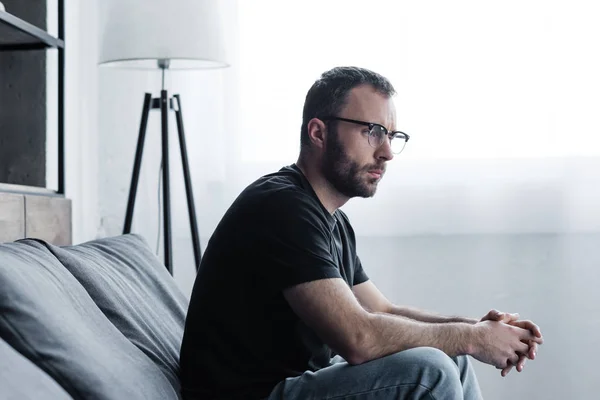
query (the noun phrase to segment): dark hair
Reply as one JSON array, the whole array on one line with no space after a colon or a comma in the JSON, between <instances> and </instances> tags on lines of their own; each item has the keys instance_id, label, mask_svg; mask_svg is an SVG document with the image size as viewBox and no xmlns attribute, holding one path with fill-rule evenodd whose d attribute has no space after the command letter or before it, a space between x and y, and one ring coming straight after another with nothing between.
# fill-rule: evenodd
<instances>
[{"instance_id":1,"label":"dark hair","mask_svg":"<svg viewBox=\"0 0 600 400\"><path fill-rule=\"evenodd\" d=\"M373 87L383 95L392 96L396 93L394 88L388 79L379 74L364 68L354 67L337 67L323 73L319 79L314 83L307 93L303 110L303 117L301 129L301 145L305 146L310 143L308 135L308 123L311 119L326 116L336 116L341 110L346 103L349 92L356 87L365 84L371 85Z\"/></svg>"}]
</instances>

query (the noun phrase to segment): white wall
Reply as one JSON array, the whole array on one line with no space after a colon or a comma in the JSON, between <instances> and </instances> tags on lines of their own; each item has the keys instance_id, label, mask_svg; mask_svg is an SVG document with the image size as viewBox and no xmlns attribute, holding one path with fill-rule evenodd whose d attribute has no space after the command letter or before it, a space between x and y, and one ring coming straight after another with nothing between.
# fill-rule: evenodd
<instances>
[{"instance_id":1,"label":"white wall","mask_svg":"<svg viewBox=\"0 0 600 400\"><path fill-rule=\"evenodd\" d=\"M76 243L96 238L98 229L98 199L97 195L98 163L97 143L98 131L98 75L95 63L98 37L96 1L81 2L76 0L65 0L65 120L66 196L72 200L73 240ZM57 51L49 49L47 60L48 98L47 117L48 138L47 143L47 186L54 189L58 189L57 148L57 92L58 88L57 73ZM47 19L49 33L58 35L58 0L47 0Z\"/></svg>"},{"instance_id":2,"label":"white wall","mask_svg":"<svg viewBox=\"0 0 600 400\"><path fill-rule=\"evenodd\" d=\"M545 342L539 349L537 360L527 362L523 373L513 371L503 379L499 370L476 361L473 362L485 399L554 400L595 398L597 375L595 362L600 354L600 337L597 333L600 328L600 295L597 290L600 280L597 268L600 262L600 234L452 235L429 235L405 237L359 237L357 241L362 263L368 270L370 279L395 303L413 305L447 315L467 315L479 318L493 308L508 312L519 312L522 318L531 319L541 327Z\"/></svg>"}]
</instances>

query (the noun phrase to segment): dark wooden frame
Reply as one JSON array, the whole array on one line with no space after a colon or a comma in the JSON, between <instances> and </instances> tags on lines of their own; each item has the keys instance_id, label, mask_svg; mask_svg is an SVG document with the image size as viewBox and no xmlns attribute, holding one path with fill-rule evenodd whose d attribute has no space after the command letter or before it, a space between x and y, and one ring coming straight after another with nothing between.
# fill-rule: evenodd
<instances>
[{"instance_id":1,"label":"dark wooden frame","mask_svg":"<svg viewBox=\"0 0 600 400\"><path fill-rule=\"evenodd\" d=\"M58 166L58 188L56 192L61 195L65 195L65 142L64 137L65 117L64 113L65 69L64 21L64 0L58 0L58 37L53 37L43 30L7 12L0 11L0 23L4 29L8 29L16 33L20 33L20 36L25 39L18 42L0 42L0 51L7 51L24 50L22 51L56 48L58 52Z\"/></svg>"}]
</instances>

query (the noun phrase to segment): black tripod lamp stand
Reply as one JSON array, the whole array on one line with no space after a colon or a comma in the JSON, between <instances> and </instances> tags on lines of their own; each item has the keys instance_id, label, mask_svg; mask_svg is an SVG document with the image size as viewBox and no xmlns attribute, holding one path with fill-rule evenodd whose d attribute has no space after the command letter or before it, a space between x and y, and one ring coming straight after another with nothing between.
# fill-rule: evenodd
<instances>
[{"instance_id":1,"label":"black tripod lamp stand","mask_svg":"<svg viewBox=\"0 0 600 400\"><path fill-rule=\"evenodd\" d=\"M162 73L162 89L158 98L153 98L149 92L145 94L126 211L123 233L131 233L136 196L149 113L155 109L160 110L161 120L162 181L164 251L164 263L169 272L173 274L173 254L171 224L171 207L168 117L171 110L175 112L184 179L194 256L197 271L202 256L184 130L181 99L179 95L169 96L164 84L165 72L169 69L210 69L227 67L224 45L223 18L224 2L212 0L177 0L169 1L130 0L112 2L103 31L103 39L99 64L134 69L160 69Z\"/></svg>"},{"instance_id":2,"label":"black tripod lamp stand","mask_svg":"<svg viewBox=\"0 0 600 400\"><path fill-rule=\"evenodd\" d=\"M169 110L175 111L184 178L188 210L194 255L197 270L201 259L201 252L196 214L184 130L181 101L179 94L170 98L164 84L164 75L169 66L169 60L158 60L158 65L162 72L162 88L160 97L154 99L150 93L145 94L138 138L128 200L123 233L130 233L132 223L141 164L149 113L153 109L159 109L161 114L162 173L163 184L162 188L163 210L164 261L167 269L172 275L172 246L171 229L170 174L169 151L168 116Z\"/></svg>"}]
</instances>

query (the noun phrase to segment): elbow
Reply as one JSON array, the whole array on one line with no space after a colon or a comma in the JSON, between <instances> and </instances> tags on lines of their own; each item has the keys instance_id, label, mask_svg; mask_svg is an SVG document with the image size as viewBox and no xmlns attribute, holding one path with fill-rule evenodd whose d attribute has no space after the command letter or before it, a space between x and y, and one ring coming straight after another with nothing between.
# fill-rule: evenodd
<instances>
[{"instance_id":1,"label":"elbow","mask_svg":"<svg viewBox=\"0 0 600 400\"><path fill-rule=\"evenodd\" d=\"M369 361L369 359L363 355L358 353L352 353L346 358L345 356L344 358L350 365L354 366L362 364L368 361Z\"/></svg>"},{"instance_id":2,"label":"elbow","mask_svg":"<svg viewBox=\"0 0 600 400\"><path fill-rule=\"evenodd\" d=\"M372 336L367 329L362 329L356 331L343 352L339 354L351 365L359 365L374 359L372 341Z\"/></svg>"}]
</instances>

